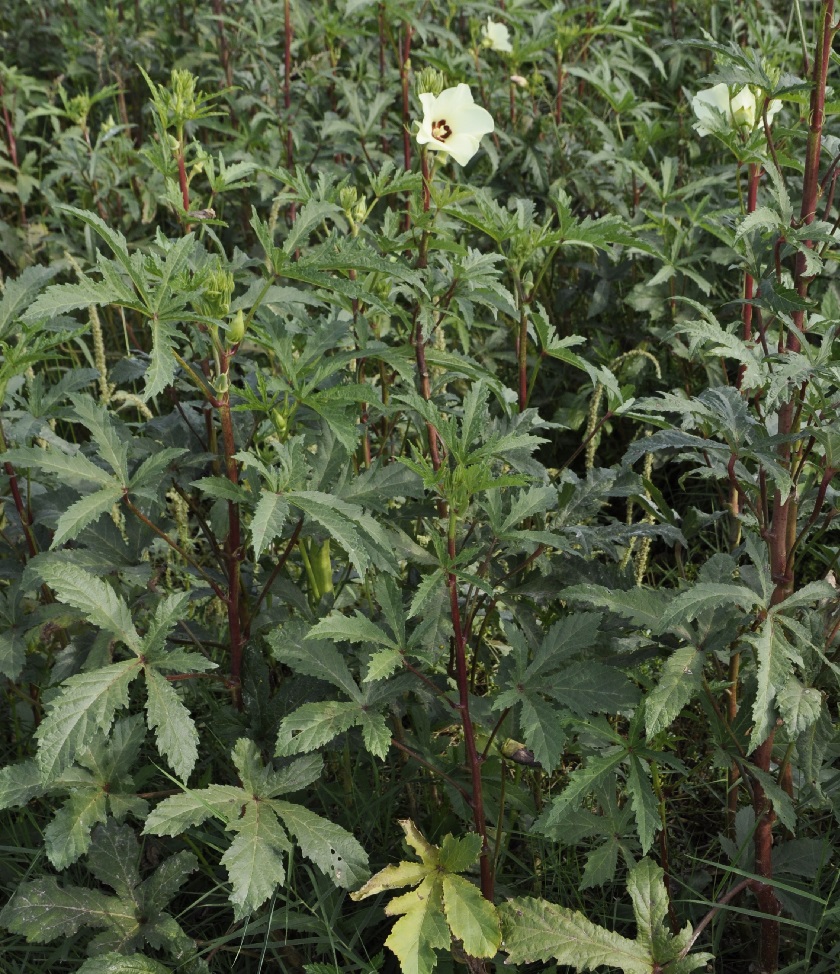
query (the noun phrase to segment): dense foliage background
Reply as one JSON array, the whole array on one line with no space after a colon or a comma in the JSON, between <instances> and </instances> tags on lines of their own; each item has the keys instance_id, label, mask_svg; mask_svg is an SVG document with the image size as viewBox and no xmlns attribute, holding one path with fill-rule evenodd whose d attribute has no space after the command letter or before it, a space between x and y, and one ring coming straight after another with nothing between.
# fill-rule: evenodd
<instances>
[{"instance_id":1,"label":"dense foliage background","mask_svg":"<svg viewBox=\"0 0 840 974\"><path fill-rule=\"evenodd\" d=\"M639 974L840 969L838 716L837 479L840 457L836 186L839 157L835 2L624 2L341 0L86 3L82 0L5 0L0 11L0 427L2 519L0 526L0 971L99 974L249 971L616 970ZM414 139L425 112L418 96L464 83L496 124L464 167Z\"/></svg>"}]
</instances>

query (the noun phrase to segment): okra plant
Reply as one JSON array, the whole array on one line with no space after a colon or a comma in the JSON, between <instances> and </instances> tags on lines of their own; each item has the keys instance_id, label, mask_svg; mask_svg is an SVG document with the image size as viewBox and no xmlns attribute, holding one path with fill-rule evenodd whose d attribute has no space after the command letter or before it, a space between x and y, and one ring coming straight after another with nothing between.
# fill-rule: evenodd
<instances>
[{"instance_id":1,"label":"okra plant","mask_svg":"<svg viewBox=\"0 0 840 974\"><path fill-rule=\"evenodd\" d=\"M837 261L836 4L697 3L695 34L675 2L453 4L363 0L231 3L48 4L37 12L15 0L0 15L0 495L0 739L1 951L10 971L121 974L230 971L620 970L628 974L836 971L839 953L835 830L840 817L837 716L840 634L836 525L840 449Z\"/></svg>"}]
</instances>

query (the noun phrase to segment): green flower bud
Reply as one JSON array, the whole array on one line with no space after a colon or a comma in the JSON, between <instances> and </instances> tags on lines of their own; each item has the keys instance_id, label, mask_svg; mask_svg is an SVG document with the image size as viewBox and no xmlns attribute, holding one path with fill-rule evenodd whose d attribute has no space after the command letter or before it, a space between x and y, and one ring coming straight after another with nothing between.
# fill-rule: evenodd
<instances>
[{"instance_id":1,"label":"green flower bud","mask_svg":"<svg viewBox=\"0 0 840 974\"><path fill-rule=\"evenodd\" d=\"M439 71L430 67L426 67L420 72L415 81L415 91L417 95L428 93L438 97L446 86L446 77Z\"/></svg>"},{"instance_id":2,"label":"green flower bud","mask_svg":"<svg viewBox=\"0 0 840 974\"><path fill-rule=\"evenodd\" d=\"M246 332L246 325L245 316L240 308L236 313L228 329L226 335L228 344L233 345L237 345L242 342Z\"/></svg>"},{"instance_id":3,"label":"green flower bud","mask_svg":"<svg viewBox=\"0 0 840 974\"><path fill-rule=\"evenodd\" d=\"M281 439L285 438L287 432L288 426L287 420L285 414L279 409L275 408L270 415L273 424L278 435Z\"/></svg>"},{"instance_id":4,"label":"green flower bud","mask_svg":"<svg viewBox=\"0 0 840 974\"><path fill-rule=\"evenodd\" d=\"M349 218L356 203L358 196L356 188L352 186L342 186L339 190L339 201L342 208Z\"/></svg>"},{"instance_id":5,"label":"green flower bud","mask_svg":"<svg viewBox=\"0 0 840 974\"><path fill-rule=\"evenodd\" d=\"M233 275L222 267L220 263L206 275L202 304L204 312L211 317L224 318L230 313L230 303L235 284Z\"/></svg>"}]
</instances>

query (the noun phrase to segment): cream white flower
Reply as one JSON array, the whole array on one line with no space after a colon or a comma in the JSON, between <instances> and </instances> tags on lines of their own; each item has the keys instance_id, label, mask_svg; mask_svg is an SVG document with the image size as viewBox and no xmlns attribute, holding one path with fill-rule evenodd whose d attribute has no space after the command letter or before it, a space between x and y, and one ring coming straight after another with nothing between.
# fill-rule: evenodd
<instances>
[{"instance_id":1,"label":"cream white flower","mask_svg":"<svg viewBox=\"0 0 840 974\"><path fill-rule=\"evenodd\" d=\"M429 92L418 95L425 112L415 139L421 145L427 145L432 150L448 152L460 166L466 165L479 148L481 136L494 132L494 122L492 116L482 107L475 104L469 86L462 82L455 87L444 89L438 97Z\"/></svg>"},{"instance_id":2,"label":"cream white flower","mask_svg":"<svg viewBox=\"0 0 840 974\"><path fill-rule=\"evenodd\" d=\"M699 91L692 99L692 108L697 118L693 126L701 137L726 128L744 128L751 131L760 117L760 108L753 91L749 86L744 86L733 95L726 84L721 83L710 88ZM768 106L767 117L769 123L782 106L781 101L773 99Z\"/></svg>"},{"instance_id":3,"label":"cream white flower","mask_svg":"<svg viewBox=\"0 0 840 974\"><path fill-rule=\"evenodd\" d=\"M482 33L484 38L483 44L492 49L501 52L508 53L512 52L512 47L510 43L510 35L507 26L502 23L493 21L491 17L488 16L486 25L482 27Z\"/></svg>"}]
</instances>

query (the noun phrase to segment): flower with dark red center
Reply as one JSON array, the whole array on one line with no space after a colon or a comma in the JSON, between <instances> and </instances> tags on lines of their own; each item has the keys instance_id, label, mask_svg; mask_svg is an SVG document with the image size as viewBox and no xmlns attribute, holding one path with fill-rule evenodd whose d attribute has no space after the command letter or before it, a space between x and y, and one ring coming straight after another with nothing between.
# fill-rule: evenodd
<instances>
[{"instance_id":1,"label":"flower with dark red center","mask_svg":"<svg viewBox=\"0 0 840 974\"><path fill-rule=\"evenodd\" d=\"M425 112L416 135L418 143L436 151L448 152L460 166L466 165L479 148L481 136L494 132L494 122L490 114L482 107L475 104L469 86L463 83L444 90L438 95L428 92L418 95Z\"/></svg>"}]
</instances>

